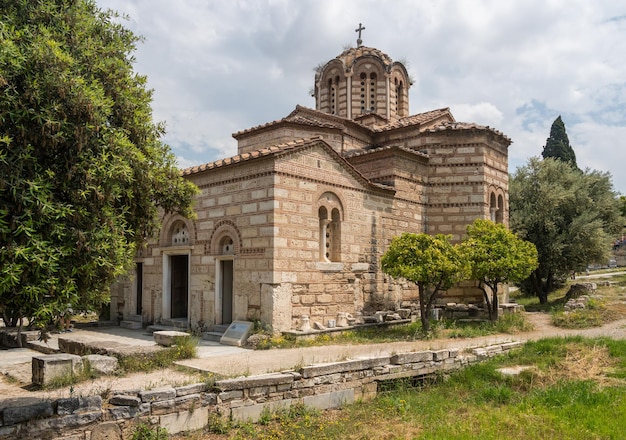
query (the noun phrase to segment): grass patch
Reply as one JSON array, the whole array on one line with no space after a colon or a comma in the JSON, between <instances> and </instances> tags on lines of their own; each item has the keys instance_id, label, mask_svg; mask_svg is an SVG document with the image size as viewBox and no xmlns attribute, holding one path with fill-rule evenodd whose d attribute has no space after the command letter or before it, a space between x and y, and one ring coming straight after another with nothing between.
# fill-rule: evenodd
<instances>
[{"instance_id":1,"label":"grass patch","mask_svg":"<svg viewBox=\"0 0 626 440\"><path fill-rule=\"evenodd\" d=\"M296 439L305 438L315 440L342 438L353 439L377 438L390 439L413 438L418 439L485 440L516 439L542 440L561 439L620 439L626 427L626 346L626 341L615 341L605 338L590 339L576 338L553 338L528 343L520 349L479 364L473 365L427 385L416 389L408 382L400 382L370 402L358 402L339 410L317 412L298 407L274 415L264 414L260 424L242 424L222 431L223 439ZM527 365L533 367L516 376L502 375L497 368L512 365Z\"/></svg>"},{"instance_id":2,"label":"grass patch","mask_svg":"<svg viewBox=\"0 0 626 440\"><path fill-rule=\"evenodd\" d=\"M585 309L578 309L569 311L561 310L553 310L551 314L552 324L557 327L571 329L580 329L598 327L620 318L621 314L617 311L607 306L605 302L593 298L588 301Z\"/></svg>"},{"instance_id":3,"label":"grass patch","mask_svg":"<svg viewBox=\"0 0 626 440\"><path fill-rule=\"evenodd\" d=\"M179 360L193 358L197 356L197 349L198 339L193 336L192 335L176 337L174 340L175 345L153 352L119 357L119 365L120 369L123 373L142 372L148 372L169 367L175 362Z\"/></svg>"},{"instance_id":4,"label":"grass patch","mask_svg":"<svg viewBox=\"0 0 626 440\"><path fill-rule=\"evenodd\" d=\"M167 429L157 426L150 426L144 423L139 424L134 426L131 432L130 440L169 440Z\"/></svg>"},{"instance_id":5,"label":"grass patch","mask_svg":"<svg viewBox=\"0 0 626 440\"><path fill-rule=\"evenodd\" d=\"M296 348L314 346L356 344L370 344L403 341L412 341L428 339L436 337L459 338L470 338L503 333L512 334L532 330L533 326L526 319L524 314L504 314L495 322L486 321L480 322L461 322L449 320L431 321L431 334L424 335L420 321L412 323L389 326L372 326L357 328L335 333L323 333L311 338L298 338L289 334L271 337L258 344L257 349L283 348Z\"/></svg>"},{"instance_id":6,"label":"grass patch","mask_svg":"<svg viewBox=\"0 0 626 440\"><path fill-rule=\"evenodd\" d=\"M502 314L497 321L469 322L445 320L441 322L444 329L440 331L440 336L451 338L471 338L503 333L512 334L529 331L533 330L533 325L528 321L523 313Z\"/></svg>"}]
</instances>

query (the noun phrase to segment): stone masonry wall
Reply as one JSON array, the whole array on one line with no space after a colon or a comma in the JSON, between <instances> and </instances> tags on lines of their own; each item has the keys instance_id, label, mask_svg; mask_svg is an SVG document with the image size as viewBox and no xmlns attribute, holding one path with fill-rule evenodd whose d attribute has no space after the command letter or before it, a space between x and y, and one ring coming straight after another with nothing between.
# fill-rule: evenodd
<instances>
[{"instance_id":1,"label":"stone masonry wall","mask_svg":"<svg viewBox=\"0 0 626 440\"><path fill-rule=\"evenodd\" d=\"M507 343L469 350L462 353L457 349L415 352L302 367L296 371L292 370L256 376L219 380L213 384L201 383L148 390L114 390L110 397L90 396L64 398L55 400L23 398L0 401L0 440L20 438L62 440L121 440L130 438L133 424L141 422L166 428L169 434L203 429L216 417L229 418L236 421L257 421L265 410L272 412L297 404L319 409L337 408L360 399L367 400L376 396L379 382L412 377L427 377L439 372L452 371L519 347L522 343Z\"/></svg>"}]
</instances>

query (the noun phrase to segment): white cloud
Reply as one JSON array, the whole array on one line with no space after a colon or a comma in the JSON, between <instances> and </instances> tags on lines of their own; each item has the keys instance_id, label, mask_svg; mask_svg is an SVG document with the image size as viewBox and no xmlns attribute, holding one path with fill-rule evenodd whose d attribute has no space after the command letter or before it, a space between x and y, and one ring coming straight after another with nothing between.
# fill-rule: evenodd
<instances>
[{"instance_id":1,"label":"white cloud","mask_svg":"<svg viewBox=\"0 0 626 440\"><path fill-rule=\"evenodd\" d=\"M403 58L409 61L409 71L416 81L410 91L411 113L450 106L457 120L492 126L513 139L510 154L511 171L529 157L540 154L553 120L561 114L580 165L612 172L616 188L626 193L626 175L621 176L622 146L626 124L626 65L621 59L626 50L626 5L610 0L527 0L520 2L493 0L396 0L387 3L376 0L232 0L226 1L182 0L96 0L100 6L114 8L131 16L126 25L146 39L138 48L136 69L149 77L149 86L155 89L154 102L155 117L167 120L167 139L181 162L190 165L236 154L232 132L284 117L298 104L314 107L308 92L313 84L313 67L338 55L346 44L355 44L357 24L364 23L363 44L381 49L395 59Z\"/></svg>"}]
</instances>

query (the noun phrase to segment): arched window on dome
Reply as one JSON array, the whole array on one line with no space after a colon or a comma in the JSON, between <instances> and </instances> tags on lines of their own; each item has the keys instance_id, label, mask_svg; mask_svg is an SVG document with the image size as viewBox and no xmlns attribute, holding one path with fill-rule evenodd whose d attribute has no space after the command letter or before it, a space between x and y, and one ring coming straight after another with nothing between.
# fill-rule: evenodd
<instances>
[{"instance_id":1,"label":"arched window on dome","mask_svg":"<svg viewBox=\"0 0 626 440\"><path fill-rule=\"evenodd\" d=\"M405 112L405 108L406 104L405 103L404 86L402 81L398 81L396 77L396 114L399 116L406 116Z\"/></svg>"},{"instance_id":2,"label":"arched window on dome","mask_svg":"<svg viewBox=\"0 0 626 440\"><path fill-rule=\"evenodd\" d=\"M367 80L367 74L363 72L360 75L360 102L361 114L367 113L366 112L366 108Z\"/></svg>"},{"instance_id":3,"label":"arched window on dome","mask_svg":"<svg viewBox=\"0 0 626 440\"><path fill-rule=\"evenodd\" d=\"M376 111L376 105L377 83L377 77L376 73L371 73L369 81L369 88L368 92L369 96L369 111L373 112Z\"/></svg>"},{"instance_id":4,"label":"arched window on dome","mask_svg":"<svg viewBox=\"0 0 626 440\"><path fill-rule=\"evenodd\" d=\"M340 78L337 76L328 80L328 102L329 112L332 114L338 114L338 96L339 84Z\"/></svg>"}]
</instances>

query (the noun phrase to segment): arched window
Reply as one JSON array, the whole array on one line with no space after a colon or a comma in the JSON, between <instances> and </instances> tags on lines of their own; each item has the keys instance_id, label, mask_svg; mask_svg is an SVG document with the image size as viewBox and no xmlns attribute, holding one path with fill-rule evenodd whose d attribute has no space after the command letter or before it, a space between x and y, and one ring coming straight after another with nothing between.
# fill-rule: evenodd
<instances>
[{"instance_id":1,"label":"arched window","mask_svg":"<svg viewBox=\"0 0 626 440\"><path fill-rule=\"evenodd\" d=\"M325 193L320 199L321 205L318 210L319 222L320 251L319 256L320 261L327 262L337 262L341 261L341 222L342 216L340 200L333 193Z\"/></svg>"},{"instance_id":2,"label":"arched window","mask_svg":"<svg viewBox=\"0 0 626 440\"><path fill-rule=\"evenodd\" d=\"M498 195L497 202L496 223L503 223L504 221L504 204L503 197L502 195Z\"/></svg>"},{"instance_id":3,"label":"arched window","mask_svg":"<svg viewBox=\"0 0 626 440\"><path fill-rule=\"evenodd\" d=\"M328 79L328 101L329 113L334 114L338 114L338 101L339 85L340 77L336 76L333 80L333 78Z\"/></svg>"},{"instance_id":4,"label":"arched window","mask_svg":"<svg viewBox=\"0 0 626 440\"><path fill-rule=\"evenodd\" d=\"M369 88L369 111L373 112L376 111L376 104L377 82L377 77L376 73L371 73L370 75Z\"/></svg>"},{"instance_id":5,"label":"arched window","mask_svg":"<svg viewBox=\"0 0 626 440\"><path fill-rule=\"evenodd\" d=\"M495 193L491 193L490 198L489 208L490 210L490 219L491 221L496 222L496 220L498 208L496 200L496 196Z\"/></svg>"},{"instance_id":6,"label":"arched window","mask_svg":"<svg viewBox=\"0 0 626 440\"><path fill-rule=\"evenodd\" d=\"M364 114L366 111L366 93L367 95L366 86L367 76L364 72L360 74L360 86L361 84L360 93L361 114Z\"/></svg>"},{"instance_id":7,"label":"arched window","mask_svg":"<svg viewBox=\"0 0 626 440\"><path fill-rule=\"evenodd\" d=\"M189 244L189 233L186 224L182 222L176 222L172 230L172 240L171 244L174 246L186 245Z\"/></svg>"},{"instance_id":8,"label":"arched window","mask_svg":"<svg viewBox=\"0 0 626 440\"><path fill-rule=\"evenodd\" d=\"M404 92L404 88L402 80L398 82L397 77L396 79L396 112L398 116L405 116L404 107L405 109Z\"/></svg>"}]
</instances>

